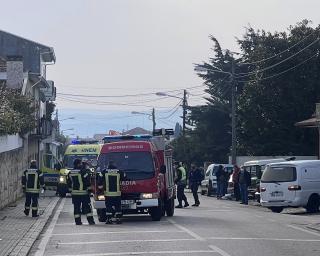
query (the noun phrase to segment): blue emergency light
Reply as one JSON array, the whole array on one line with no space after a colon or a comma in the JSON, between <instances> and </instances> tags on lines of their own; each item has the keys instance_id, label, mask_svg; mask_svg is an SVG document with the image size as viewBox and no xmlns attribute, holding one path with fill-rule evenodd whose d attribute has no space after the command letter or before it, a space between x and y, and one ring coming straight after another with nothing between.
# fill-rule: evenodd
<instances>
[{"instance_id":1,"label":"blue emergency light","mask_svg":"<svg viewBox=\"0 0 320 256\"><path fill-rule=\"evenodd\" d=\"M104 143L109 143L121 141L125 140L142 141L149 141L152 137L152 135L146 134L143 134L139 135L123 135L109 136L105 136L103 139Z\"/></svg>"}]
</instances>

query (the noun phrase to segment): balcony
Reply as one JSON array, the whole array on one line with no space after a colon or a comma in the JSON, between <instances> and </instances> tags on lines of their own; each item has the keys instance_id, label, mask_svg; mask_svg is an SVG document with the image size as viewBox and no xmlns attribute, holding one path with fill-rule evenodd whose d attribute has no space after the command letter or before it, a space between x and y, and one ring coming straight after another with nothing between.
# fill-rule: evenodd
<instances>
[{"instance_id":1,"label":"balcony","mask_svg":"<svg viewBox=\"0 0 320 256\"><path fill-rule=\"evenodd\" d=\"M48 120L44 118L41 118L41 119L37 121L37 126L30 134L30 136L35 137L40 139L44 139L52 135L52 129L53 125L52 124L52 120Z\"/></svg>"}]
</instances>

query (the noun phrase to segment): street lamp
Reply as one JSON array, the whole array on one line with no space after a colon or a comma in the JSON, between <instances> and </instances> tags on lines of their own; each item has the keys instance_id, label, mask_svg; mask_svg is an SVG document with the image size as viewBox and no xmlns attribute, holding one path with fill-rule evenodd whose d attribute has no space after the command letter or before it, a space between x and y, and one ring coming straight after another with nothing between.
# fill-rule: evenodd
<instances>
[{"instance_id":1,"label":"street lamp","mask_svg":"<svg viewBox=\"0 0 320 256\"><path fill-rule=\"evenodd\" d=\"M131 112L131 114L135 114L146 115L152 118L153 126L153 132L154 132L156 127L155 114L155 110L153 107L152 112L151 114L142 112L134 111Z\"/></svg>"},{"instance_id":2,"label":"street lamp","mask_svg":"<svg viewBox=\"0 0 320 256\"><path fill-rule=\"evenodd\" d=\"M157 92L156 94L157 96L161 96L168 97L177 98L181 100L182 100L183 116L183 136L185 136L186 120L186 115L187 99L187 92L184 88L184 91L183 98L173 95L168 94L164 92Z\"/></svg>"},{"instance_id":3,"label":"street lamp","mask_svg":"<svg viewBox=\"0 0 320 256\"><path fill-rule=\"evenodd\" d=\"M197 66L193 69L198 72L212 72L228 74L230 78L229 82L231 86L232 97L231 101L232 107L231 115L232 121L232 141L231 154L231 158L232 164L236 164L236 92L235 79L234 63L234 59L232 59L231 72L228 72L224 71L217 67L213 66L213 68L206 68Z\"/></svg>"}]
</instances>

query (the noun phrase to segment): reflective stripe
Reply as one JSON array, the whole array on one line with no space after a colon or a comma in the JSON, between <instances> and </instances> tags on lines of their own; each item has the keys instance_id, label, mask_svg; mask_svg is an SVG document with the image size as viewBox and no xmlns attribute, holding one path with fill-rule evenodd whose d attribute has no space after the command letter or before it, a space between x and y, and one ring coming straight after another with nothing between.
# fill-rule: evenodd
<instances>
[{"instance_id":1,"label":"reflective stripe","mask_svg":"<svg viewBox=\"0 0 320 256\"><path fill-rule=\"evenodd\" d=\"M82 216L79 214L74 214L74 218L80 218Z\"/></svg>"},{"instance_id":2,"label":"reflective stripe","mask_svg":"<svg viewBox=\"0 0 320 256\"><path fill-rule=\"evenodd\" d=\"M40 172L39 177L42 177L43 175L43 173L41 173Z\"/></svg>"},{"instance_id":3,"label":"reflective stripe","mask_svg":"<svg viewBox=\"0 0 320 256\"><path fill-rule=\"evenodd\" d=\"M31 208L29 207L25 207L25 209L29 210Z\"/></svg>"},{"instance_id":4,"label":"reflective stripe","mask_svg":"<svg viewBox=\"0 0 320 256\"><path fill-rule=\"evenodd\" d=\"M38 207L34 207L30 208L33 210L38 210Z\"/></svg>"},{"instance_id":5,"label":"reflective stripe","mask_svg":"<svg viewBox=\"0 0 320 256\"><path fill-rule=\"evenodd\" d=\"M87 195L88 193L88 191L84 190L72 190L71 194L74 195Z\"/></svg>"},{"instance_id":6,"label":"reflective stripe","mask_svg":"<svg viewBox=\"0 0 320 256\"><path fill-rule=\"evenodd\" d=\"M87 172L84 176L85 179L88 175Z\"/></svg>"},{"instance_id":7,"label":"reflective stripe","mask_svg":"<svg viewBox=\"0 0 320 256\"><path fill-rule=\"evenodd\" d=\"M107 196L113 197L114 196L121 196L120 185L120 174L118 172L114 172L110 173L106 172L105 175L106 188L105 191L104 195ZM110 188L109 177L116 177L116 191L110 191Z\"/></svg>"},{"instance_id":8,"label":"reflective stripe","mask_svg":"<svg viewBox=\"0 0 320 256\"><path fill-rule=\"evenodd\" d=\"M93 215L94 214L92 212L85 215L88 217L94 216Z\"/></svg>"},{"instance_id":9,"label":"reflective stripe","mask_svg":"<svg viewBox=\"0 0 320 256\"><path fill-rule=\"evenodd\" d=\"M27 187L26 192L31 193L39 193L40 191L40 189L32 189L28 188Z\"/></svg>"}]
</instances>

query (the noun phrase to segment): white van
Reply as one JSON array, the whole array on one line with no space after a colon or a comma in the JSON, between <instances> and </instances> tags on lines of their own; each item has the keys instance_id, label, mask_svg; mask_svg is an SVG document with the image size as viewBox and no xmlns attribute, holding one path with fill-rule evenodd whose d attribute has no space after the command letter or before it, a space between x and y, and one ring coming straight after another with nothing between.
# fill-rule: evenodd
<instances>
[{"instance_id":1,"label":"white van","mask_svg":"<svg viewBox=\"0 0 320 256\"><path fill-rule=\"evenodd\" d=\"M292 160L294 160L294 158L287 158L289 159L281 158L276 158L274 159L266 159L254 160L248 161L243 164L243 168L250 173L251 179L251 185L248 190L249 196L249 198L253 198L260 202L260 192L259 185L262 174L267 164L282 162Z\"/></svg>"},{"instance_id":2,"label":"white van","mask_svg":"<svg viewBox=\"0 0 320 256\"><path fill-rule=\"evenodd\" d=\"M320 160L305 160L301 161L292 161L269 164L263 172L260 183L261 201L261 205L270 209L274 212L281 212L286 207L304 207L309 212L318 212L320 204Z\"/></svg>"},{"instance_id":3,"label":"white van","mask_svg":"<svg viewBox=\"0 0 320 256\"><path fill-rule=\"evenodd\" d=\"M215 175L219 165L222 165L229 174L231 174L233 171L233 165L231 164L210 164L206 170L204 179L201 183L201 193L202 195L206 194L209 196L215 193L216 193L217 187L217 180L216 175Z\"/></svg>"}]
</instances>

